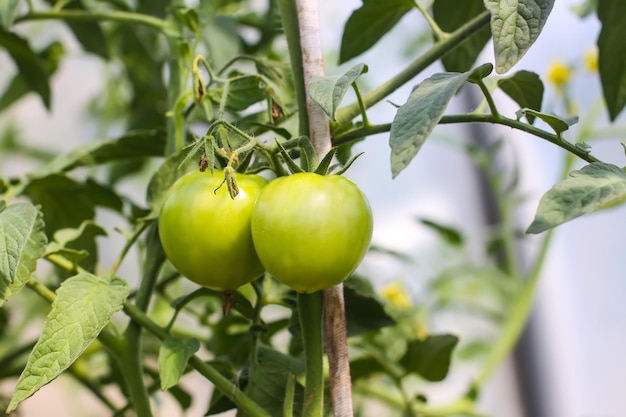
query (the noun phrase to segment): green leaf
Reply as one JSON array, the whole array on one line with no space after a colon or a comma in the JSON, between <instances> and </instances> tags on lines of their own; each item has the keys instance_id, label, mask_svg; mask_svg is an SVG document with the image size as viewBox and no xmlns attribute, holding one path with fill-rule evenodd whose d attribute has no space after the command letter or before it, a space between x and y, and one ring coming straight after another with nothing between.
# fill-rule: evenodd
<instances>
[{"instance_id":1,"label":"green leaf","mask_svg":"<svg viewBox=\"0 0 626 417\"><path fill-rule=\"evenodd\" d=\"M350 362L350 374L352 382L362 379L368 378L374 374L383 373L387 372L386 368L377 360L373 358L369 357L362 358L356 359Z\"/></svg>"},{"instance_id":2,"label":"green leaf","mask_svg":"<svg viewBox=\"0 0 626 417\"><path fill-rule=\"evenodd\" d=\"M87 198L97 206L108 208L118 213L122 213L124 205L124 203L122 199L113 188L99 183L88 177L85 183L85 193Z\"/></svg>"},{"instance_id":3,"label":"green leaf","mask_svg":"<svg viewBox=\"0 0 626 417\"><path fill-rule=\"evenodd\" d=\"M523 115L527 117L532 116L537 117L546 123L554 130L557 135L559 135L563 132L569 129L569 127L577 123L578 121L578 116L574 116L566 118L561 117L553 114L547 114L536 111L532 109L527 108L523 108L516 112L517 116L519 120Z\"/></svg>"},{"instance_id":4,"label":"green leaf","mask_svg":"<svg viewBox=\"0 0 626 417\"><path fill-rule=\"evenodd\" d=\"M580 170L571 172L570 177L558 183L553 187L541 198L534 221L528 229L527 233L539 233L585 214L622 203L626 200L626 174L619 167L599 162L594 162L584 167Z\"/></svg>"},{"instance_id":5,"label":"green leaf","mask_svg":"<svg viewBox=\"0 0 626 417\"><path fill-rule=\"evenodd\" d=\"M130 292L130 288L126 282L119 278L98 277L84 273L72 277L63 282L57 291L56 299L52 304L52 309L45 321L41 336L34 347L26 366L19 379L7 412L14 410L20 402L34 394L39 389L53 380L69 367L94 340L110 321L113 314L122 309L123 304Z\"/></svg>"},{"instance_id":6,"label":"green leaf","mask_svg":"<svg viewBox=\"0 0 626 417\"><path fill-rule=\"evenodd\" d=\"M0 112L7 108L31 91L28 81L22 73L18 71L8 84L0 98ZM58 68L65 51L63 44L58 41L54 41L37 53L37 57L41 60L48 79L55 73Z\"/></svg>"},{"instance_id":7,"label":"green leaf","mask_svg":"<svg viewBox=\"0 0 626 417\"><path fill-rule=\"evenodd\" d=\"M457 29L467 22L467 21L485 11L483 0L436 0L433 5L433 17L441 29L450 33ZM464 40L462 43L442 58L442 63L447 72L464 72L470 70L491 36L491 32L487 26L480 30L480 31Z\"/></svg>"},{"instance_id":8,"label":"green leaf","mask_svg":"<svg viewBox=\"0 0 626 417\"><path fill-rule=\"evenodd\" d=\"M312 100L317 103L328 116L328 117L335 121L335 113L342 101L346 93L352 84L362 74L367 73L367 66L364 64L357 64L343 74L336 76L314 76L309 84L309 89L308 93Z\"/></svg>"},{"instance_id":9,"label":"green leaf","mask_svg":"<svg viewBox=\"0 0 626 417\"><path fill-rule=\"evenodd\" d=\"M33 203L41 206L45 222L46 234L50 240L56 230L66 228L79 228L83 221L95 219L95 207L94 202L90 200L84 185L66 176L57 174L35 179L29 183L24 192L28 195ZM94 236L84 235L72 244L72 248L86 250L89 256L80 262L80 266L91 271L97 262L98 252Z\"/></svg>"},{"instance_id":10,"label":"green leaf","mask_svg":"<svg viewBox=\"0 0 626 417\"><path fill-rule=\"evenodd\" d=\"M57 230L54 234L54 240L50 242L46 250L46 256L53 254L58 254L63 256L77 265L81 261L89 255L88 251L84 249L83 242L93 242L96 236L107 236L107 231L90 220L84 220L78 228L66 228Z\"/></svg>"},{"instance_id":11,"label":"green leaf","mask_svg":"<svg viewBox=\"0 0 626 417\"><path fill-rule=\"evenodd\" d=\"M0 28L0 46L5 48L15 63L20 74L27 83L31 91L36 92L41 98L46 108L50 109L50 88L48 82L48 74L42 62L39 58L33 51L27 41L19 36L13 33Z\"/></svg>"},{"instance_id":12,"label":"green leaf","mask_svg":"<svg viewBox=\"0 0 626 417\"><path fill-rule=\"evenodd\" d=\"M94 22L82 22L75 21L66 23L73 33L76 39L81 45L83 49L87 52L93 53L106 60L110 59L109 58L108 43L101 26L100 23ZM78 10L86 10L81 1L75 0L69 2L65 7L69 9Z\"/></svg>"},{"instance_id":13,"label":"green leaf","mask_svg":"<svg viewBox=\"0 0 626 417\"><path fill-rule=\"evenodd\" d=\"M240 75L233 78L228 81L228 87L226 105L229 109L236 111L241 111L262 100L267 97L266 85L263 80L259 75ZM220 88L212 89L207 91L208 95L214 102L219 103L225 90L225 86Z\"/></svg>"},{"instance_id":14,"label":"green leaf","mask_svg":"<svg viewBox=\"0 0 626 417\"><path fill-rule=\"evenodd\" d=\"M414 340L408 343L406 352L399 363L405 368L407 372L415 373L427 380L433 382L443 380L447 375L451 361L452 353L458 342L458 338L453 335L446 334L442 335L431 335L423 340Z\"/></svg>"},{"instance_id":15,"label":"green leaf","mask_svg":"<svg viewBox=\"0 0 626 417\"><path fill-rule=\"evenodd\" d=\"M421 147L441 118L449 102L467 80L470 72L463 73L442 73L434 74L414 88L406 103L399 108L391 126L390 137L392 178L396 178L400 172L406 168L419 151Z\"/></svg>"},{"instance_id":16,"label":"green leaf","mask_svg":"<svg viewBox=\"0 0 626 417\"><path fill-rule=\"evenodd\" d=\"M496 72L504 73L511 69L525 54L538 37L552 9L555 0L484 0L485 5L491 14L491 29L494 41L494 49L496 61Z\"/></svg>"},{"instance_id":17,"label":"green leaf","mask_svg":"<svg viewBox=\"0 0 626 417\"><path fill-rule=\"evenodd\" d=\"M347 331L348 336L357 336L373 331L396 324L393 318L387 314L383 307L383 303L379 298L369 281L355 276L353 276L344 282L344 292L345 308Z\"/></svg>"},{"instance_id":18,"label":"green leaf","mask_svg":"<svg viewBox=\"0 0 626 417\"><path fill-rule=\"evenodd\" d=\"M339 63L343 63L357 56L371 48L376 43L388 32L393 28L404 15L414 7L412 0L389 0L385 1L375 0L363 0L363 5L358 9L353 12L346 23L341 43Z\"/></svg>"},{"instance_id":19,"label":"green leaf","mask_svg":"<svg viewBox=\"0 0 626 417\"><path fill-rule=\"evenodd\" d=\"M13 24L14 19L16 16L17 8L19 4L20 0L5 0L2 2L0 2L0 26L6 28L4 29L9 29Z\"/></svg>"},{"instance_id":20,"label":"green leaf","mask_svg":"<svg viewBox=\"0 0 626 417\"><path fill-rule=\"evenodd\" d=\"M535 73L523 70L515 73L509 77L498 80L498 87L522 108L528 108L537 111L541 111L544 90L544 86L539 76ZM534 115L527 113L526 117L531 125L535 119Z\"/></svg>"},{"instance_id":21,"label":"green leaf","mask_svg":"<svg viewBox=\"0 0 626 417\"><path fill-rule=\"evenodd\" d=\"M62 154L47 165L36 171L33 176L38 178L86 166L93 166L118 161L136 160L151 157L163 156L165 149L165 134L159 130L139 130L127 134L117 139L96 141L82 146L67 154Z\"/></svg>"},{"instance_id":22,"label":"green leaf","mask_svg":"<svg viewBox=\"0 0 626 417\"><path fill-rule=\"evenodd\" d=\"M427 219L422 218L418 220L424 225L430 228L436 232L445 242L453 246L461 246L464 242L464 238L462 234L457 230L451 227L443 225L437 222Z\"/></svg>"},{"instance_id":23,"label":"green leaf","mask_svg":"<svg viewBox=\"0 0 626 417\"><path fill-rule=\"evenodd\" d=\"M250 398L258 403L269 415L276 416L282 415L288 377L289 379L291 375L299 375L303 373L304 369L302 361L297 358L283 354L265 345L259 345L257 356L258 361L257 365L250 368L250 374L246 391ZM294 404L294 415L299 417L302 406L303 392L303 386L297 383Z\"/></svg>"},{"instance_id":24,"label":"green leaf","mask_svg":"<svg viewBox=\"0 0 626 417\"><path fill-rule=\"evenodd\" d=\"M598 0L597 13L602 26L597 42L598 50L598 61L600 77L604 96L611 121L615 120L626 104L626 41L626 25L624 25L623 18L626 14L626 2L622 0Z\"/></svg>"},{"instance_id":25,"label":"green leaf","mask_svg":"<svg viewBox=\"0 0 626 417\"><path fill-rule=\"evenodd\" d=\"M30 203L18 203L4 208L0 207L0 306L21 289L30 278L37 266L37 260L43 256L47 241L44 231L44 225L41 212Z\"/></svg>"},{"instance_id":26,"label":"green leaf","mask_svg":"<svg viewBox=\"0 0 626 417\"><path fill-rule=\"evenodd\" d=\"M162 342L159 351L158 361L161 389L165 391L178 384L179 380L183 375L189 359L192 355L198 351L200 347L200 342L194 338L184 341L171 337Z\"/></svg>"}]
</instances>

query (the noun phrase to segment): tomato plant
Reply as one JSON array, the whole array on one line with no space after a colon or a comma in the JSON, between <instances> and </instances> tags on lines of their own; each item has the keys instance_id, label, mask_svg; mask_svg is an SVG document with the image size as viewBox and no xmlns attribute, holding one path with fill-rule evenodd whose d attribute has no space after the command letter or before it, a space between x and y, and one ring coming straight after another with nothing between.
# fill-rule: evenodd
<instances>
[{"instance_id":1,"label":"tomato plant","mask_svg":"<svg viewBox=\"0 0 626 417\"><path fill-rule=\"evenodd\" d=\"M276 179L264 189L256 203L252 220L252 236L259 258L267 270L280 281L301 292L308 293L337 285L348 277L357 267L367 251L372 234L372 216L368 201L356 185L345 177L334 175L327 176L311 173L300 173Z\"/></svg>"},{"instance_id":2,"label":"tomato plant","mask_svg":"<svg viewBox=\"0 0 626 417\"><path fill-rule=\"evenodd\" d=\"M553 0L353 0L355 4L325 0L0 0L0 409L26 416L86 414L97 416L214 415L229 412L252 417L457 416L489 415L486 386L522 337L542 275L551 280L560 275L577 284L568 274L542 274L550 253L552 228L581 216L626 202L623 150L626 65L625 0L576 0L578 16L597 15L582 22L575 38L553 42L564 48L546 48L549 59L587 35L587 70L579 64L582 51L543 76L524 57L533 45L570 28L568 24L546 25L553 7L569 7ZM564 158L558 182L535 204L535 219L520 205L535 195L526 187L528 172L541 173L545 154L529 158L529 141L553 148ZM579 98L577 80L595 78L602 87L596 107ZM36 391L48 384L53 396L69 387L73 401L52 404ZM371 245L372 216L360 180L375 190L368 196L380 219ZM371 177L352 182L338 175L319 175L356 168ZM594 268L605 267L601 251L584 239L572 239L593 250ZM321 50L318 4L331 42ZM231 181L220 188L224 173L234 174L240 194ZM355 168L349 165L362 150L367 154ZM323 62L335 50L340 63ZM407 229L393 229L401 216ZM614 221L610 233L625 222ZM603 397L592 404L610 404Z\"/></svg>"},{"instance_id":3,"label":"tomato plant","mask_svg":"<svg viewBox=\"0 0 626 417\"><path fill-rule=\"evenodd\" d=\"M235 198L231 198L227 184L224 184L224 173L216 171L212 173L208 172L195 171L186 174L176 181L167 194L160 212L159 221L159 234L163 248L169 260L184 276L205 287L221 290L232 290L260 276L264 271L254 249L250 229L252 212L256 199L268 181L257 175L234 174L240 191Z\"/></svg>"}]
</instances>

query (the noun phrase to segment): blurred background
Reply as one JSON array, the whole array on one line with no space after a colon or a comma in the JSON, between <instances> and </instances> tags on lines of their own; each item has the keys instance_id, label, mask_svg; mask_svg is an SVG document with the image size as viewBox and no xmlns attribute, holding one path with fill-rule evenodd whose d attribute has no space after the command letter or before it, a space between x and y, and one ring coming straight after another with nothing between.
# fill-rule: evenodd
<instances>
[{"instance_id":1,"label":"blurred background","mask_svg":"<svg viewBox=\"0 0 626 417\"><path fill-rule=\"evenodd\" d=\"M418 307L432 298L432 283L445 271L468 264L481 265L490 229L499 219L492 217L494 201L485 186L486 179L466 151L468 144L481 149L500 142L492 174L505 180L517 177L516 208L510 212L517 229L524 231L532 221L540 196L559 180L565 159L563 150L532 136L498 126L452 125L438 127L409 168L392 181L389 164L388 134L373 136L355 146L355 152L364 152L348 173L370 199L375 218L373 245L382 250L367 257L359 272L371 279L383 294L395 285L407 293L410 303ZM626 360L621 352L626 342L626 266L621 258L626 238L626 206L579 218L556 229L545 262L532 318L516 352L493 377L480 398L485 415L504 417L606 417L623 415L626 399L620 392L626 385ZM597 127L598 137L589 141L593 154L606 162L624 166L624 153L618 142L626 136L623 117L611 126L602 107L599 79L592 63L600 24L594 14L583 19L571 10L582 0L560 0L556 5L538 41L515 68L537 72L545 82L544 111L566 116L573 111L581 120L564 135L573 142L587 120ZM0 136L15 128L28 145L42 153L68 151L103 135L89 110L104 87L102 75L110 70L99 60L85 54L61 24L33 25L23 28L43 45L49 37L59 37L71 47L52 81L54 103L48 113L37 96L29 95L0 117ZM321 1L321 19L328 74L338 74L358 62L366 62L370 71L359 79L363 91L387 80L426 47L426 26L420 14L411 11L390 34L368 52L342 67L336 66L343 25L352 11L362 4L357 0L341 2ZM70 416L90 400L77 400L61 381L51 384L21 406L20 416L46 415L52 401L61 401ZM441 312L431 319L432 331L456 333L495 332L463 314ZM432 402L444 402L463 392L477 367L470 363L454 367L451 378L430 393ZM21 175L33 169L37 161L0 149L0 176ZM465 88L448 108L449 114L471 111L482 100L478 92ZM522 263L534 260L542 236L525 236L517 248ZM464 237L464 247L452 246L421 219L447 226ZM388 123L395 114L395 106L385 101L368 112L372 123ZM4 88L15 71L8 57L0 52L0 88ZM505 95L495 96L501 112L512 118L518 108ZM109 237L100 259L105 265L113 261L117 236ZM131 178L120 185L130 193L145 186L146 175ZM411 89L421 78L394 93L390 102L404 104ZM136 276L137 266L127 261L118 274L124 277ZM407 255L414 261L402 263L385 254L385 250ZM490 43L477 63L494 62ZM192 390L205 391L208 382L187 382ZM191 408L188 416L203 415L205 403ZM430 67L423 76L444 70L437 64ZM100 213L101 222L116 222L108 213ZM0 385L0 392L11 393L12 385ZM555 71L565 74L565 82L559 84ZM574 168L582 167L581 161L575 161ZM164 407L162 415L173 413ZM114 135L115 127L105 134Z\"/></svg>"}]
</instances>

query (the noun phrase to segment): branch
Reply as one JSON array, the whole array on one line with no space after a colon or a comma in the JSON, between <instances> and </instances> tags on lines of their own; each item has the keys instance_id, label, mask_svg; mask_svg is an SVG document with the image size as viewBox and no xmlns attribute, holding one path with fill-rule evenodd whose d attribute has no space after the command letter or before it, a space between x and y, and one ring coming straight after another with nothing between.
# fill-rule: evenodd
<instances>
[{"instance_id":1,"label":"branch","mask_svg":"<svg viewBox=\"0 0 626 417\"><path fill-rule=\"evenodd\" d=\"M47 20L58 20L91 22L110 21L124 23L140 24L157 30L167 34L173 34L177 31L175 27L167 21L148 15L130 12L117 11L113 12L97 12L78 10L63 10L54 12L33 12L17 17L14 22L16 24L32 21Z\"/></svg>"},{"instance_id":2,"label":"branch","mask_svg":"<svg viewBox=\"0 0 626 417\"><path fill-rule=\"evenodd\" d=\"M436 43L425 53L411 63L403 70L386 82L370 92L366 94L363 98L366 108L369 108L382 100L446 54L468 38L489 24L490 16L489 12L485 11L446 37ZM358 101L337 110L336 121L339 126L347 125L353 119L360 114L360 109Z\"/></svg>"},{"instance_id":3,"label":"branch","mask_svg":"<svg viewBox=\"0 0 626 417\"><path fill-rule=\"evenodd\" d=\"M471 123L486 123L497 124L510 127L531 134L547 141L590 163L601 161L588 152L582 149L552 133L545 131L527 123L501 116L497 117L491 114L479 114L470 113L466 114L452 115L443 116L438 124ZM336 136L333 140L333 146L338 146L357 141L367 136L391 131L391 123L368 126L351 130Z\"/></svg>"}]
</instances>

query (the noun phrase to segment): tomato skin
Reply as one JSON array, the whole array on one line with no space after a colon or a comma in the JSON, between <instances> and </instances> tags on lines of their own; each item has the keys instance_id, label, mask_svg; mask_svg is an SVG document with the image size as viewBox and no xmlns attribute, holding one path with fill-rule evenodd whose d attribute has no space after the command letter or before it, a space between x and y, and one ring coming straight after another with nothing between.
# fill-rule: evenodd
<instances>
[{"instance_id":1,"label":"tomato skin","mask_svg":"<svg viewBox=\"0 0 626 417\"><path fill-rule=\"evenodd\" d=\"M235 174L240 193L232 200L225 183L215 192L224 178L224 173L217 171L213 173L196 171L184 175L171 187L166 196L159 216L159 234L165 252L168 258L178 271L192 281L209 288L220 290L232 290L260 276L265 271L256 254L251 237L251 215L257 197L268 181L258 175Z\"/></svg>"},{"instance_id":2,"label":"tomato skin","mask_svg":"<svg viewBox=\"0 0 626 417\"><path fill-rule=\"evenodd\" d=\"M346 178L338 175L324 176L312 173L299 173L272 181L261 193L255 205L252 220L252 236L257 253L266 270L278 280L300 292L307 293L331 287L345 280L357 267L367 251L371 238L373 226L372 214L368 201L356 185Z\"/></svg>"}]
</instances>

